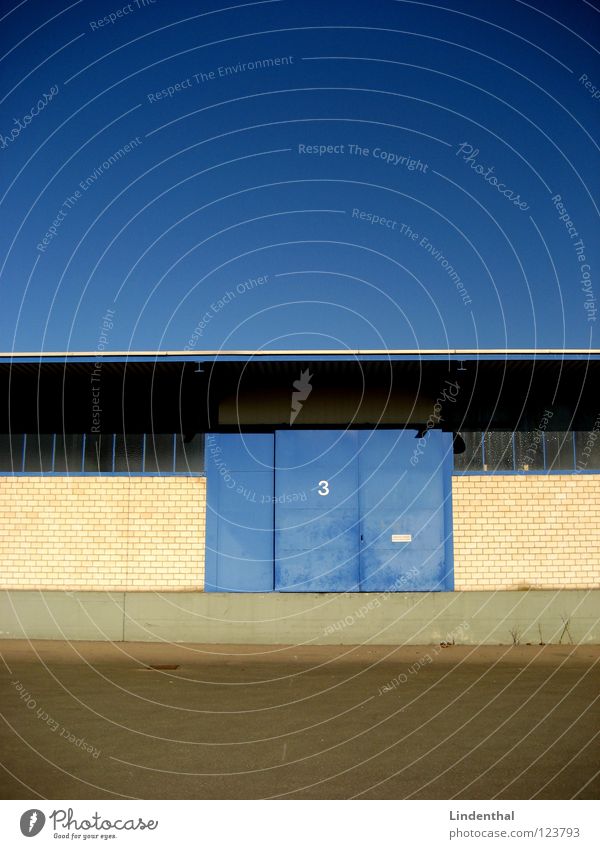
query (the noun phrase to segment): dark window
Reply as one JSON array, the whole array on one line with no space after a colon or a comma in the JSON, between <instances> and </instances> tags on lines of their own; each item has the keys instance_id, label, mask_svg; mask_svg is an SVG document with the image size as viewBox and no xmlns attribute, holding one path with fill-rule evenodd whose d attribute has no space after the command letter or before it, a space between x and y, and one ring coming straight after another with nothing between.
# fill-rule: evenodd
<instances>
[{"instance_id":1,"label":"dark window","mask_svg":"<svg viewBox=\"0 0 600 849\"><path fill-rule=\"evenodd\" d=\"M0 434L0 470L4 472L21 472L23 463L23 434Z\"/></svg>"},{"instance_id":2,"label":"dark window","mask_svg":"<svg viewBox=\"0 0 600 849\"><path fill-rule=\"evenodd\" d=\"M113 452L114 434L87 434L85 445L85 472L98 474L105 473L111 473L113 470Z\"/></svg>"},{"instance_id":3,"label":"dark window","mask_svg":"<svg viewBox=\"0 0 600 849\"><path fill-rule=\"evenodd\" d=\"M150 433L146 435L145 458L144 469L145 473L153 473L168 474L173 473L174 467L174 434L158 434Z\"/></svg>"},{"instance_id":4,"label":"dark window","mask_svg":"<svg viewBox=\"0 0 600 849\"><path fill-rule=\"evenodd\" d=\"M596 430L586 431L576 432L575 437L576 468L583 471L587 471L600 470L600 431Z\"/></svg>"},{"instance_id":5,"label":"dark window","mask_svg":"<svg viewBox=\"0 0 600 849\"><path fill-rule=\"evenodd\" d=\"M204 434L196 434L188 441L180 434L176 434L176 464L175 471L179 473L202 473L204 470Z\"/></svg>"},{"instance_id":6,"label":"dark window","mask_svg":"<svg viewBox=\"0 0 600 849\"><path fill-rule=\"evenodd\" d=\"M484 471L510 471L514 469L513 443L513 432L495 431L485 432L484 439Z\"/></svg>"},{"instance_id":7,"label":"dark window","mask_svg":"<svg viewBox=\"0 0 600 849\"><path fill-rule=\"evenodd\" d=\"M131 474L141 474L142 470L143 448L144 434L115 434L115 455L114 472L125 472Z\"/></svg>"},{"instance_id":8,"label":"dark window","mask_svg":"<svg viewBox=\"0 0 600 849\"><path fill-rule=\"evenodd\" d=\"M22 434L0 434L0 474L18 473L33 474L123 474L204 475L204 434L195 434L186 440L184 436L177 434Z\"/></svg>"},{"instance_id":9,"label":"dark window","mask_svg":"<svg viewBox=\"0 0 600 849\"><path fill-rule=\"evenodd\" d=\"M600 471L600 430L584 431L518 431L513 434L508 432L490 431L485 434L483 464L478 444L481 433L461 433L466 445L466 451L461 455L454 455L454 469L459 472L494 471L544 472Z\"/></svg>"},{"instance_id":10,"label":"dark window","mask_svg":"<svg viewBox=\"0 0 600 849\"><path fill-rule=\"evenodd\" d=\"M460 433L465 443L465 450L463 453L454 455L454 468L461 471L481 471L483 466L482 455L482 434L480 430L476 432L462 432Z\"/></svg>"},{"instance_id":11,"label":"dark window","mask_svg":"<svg viewBox=\"0 0 600 849\"><path fill-rule=\"evenodd\" d=\"M51 472L53 468L54 434L33 434L26 434L25 445L25 451L24 472L29 473L36 473Z\"/></svg>"},{"instance_id":12,"label":"dark window","mask_svg":"<svg viewBox=\"0 0 600 849\"><path fill-rule=\"evenodd\" d=\"M544 470L544 433L540 430L515 432L515 468L519 471L529 471Z\"/></svg>"},{"instance_id":13,"label":"dark window","mask_svg":"<svg viewBox=\"0 0 600 849\"><path fill-rule=\"evenodd\" d=\"M573 438L572 432L568 431L566 432L546 432L545 436L546 454L546 469L550 471L569 470L574 470L574 461Z\"/></svg>"},{"instance_id":14,"label":"dark window","mask_svg":"<svg viewBox=\"0 0 600 849\"><path fill-rule=\"evenodd\" d=\"M58 473L76 474L82 472L83 460L83 434L66 434L58 433L56 435L54 471Z\"/></svg>"}]
</instances>

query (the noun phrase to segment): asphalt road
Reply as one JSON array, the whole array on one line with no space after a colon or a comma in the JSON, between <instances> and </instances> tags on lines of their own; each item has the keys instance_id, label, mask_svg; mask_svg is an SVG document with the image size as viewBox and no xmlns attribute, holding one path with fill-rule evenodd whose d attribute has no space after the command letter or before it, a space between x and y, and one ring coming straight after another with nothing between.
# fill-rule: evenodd
<instances>
[{"instance_id":1,"label":"asphalt road","mask_svg":"<svg viewBox=\"0 0 600 849\"><path fill-rule=\"evenodd\" d=\"M4 798L84 799L89 798L382 798L455 799L598 798L598 697L600 646L403 647L239 646L0 641L2 685L0 743L0 795ZM179 668L152 670L147 666L167 664Z\"/></svg>"}]
</instances>

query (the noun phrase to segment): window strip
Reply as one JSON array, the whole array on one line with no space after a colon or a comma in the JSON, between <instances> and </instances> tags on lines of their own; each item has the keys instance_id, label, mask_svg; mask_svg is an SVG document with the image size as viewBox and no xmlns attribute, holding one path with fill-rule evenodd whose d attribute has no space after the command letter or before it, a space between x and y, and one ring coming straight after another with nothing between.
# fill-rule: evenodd
<instances>
[{"instance_id":1,"label":"window strip","mask_svg":"<svg viewBox=\"0 0 600 849\"><path fill-rule=\"evenodd\" d=\"M548 471L547 464L547 455L546 438L546 434L545 430L541 431L543 455L543 469L546 473Z\"/></svg>"},{"instance_id":2,"label":"window strip","mask_svg":"<svg viewBox=\"0 0 600 849\"><path fill-rule=\"evenodd\" d=\"M117 472L117 434L62 434L57 432L38 436L38 443L34 444L37 434L15 433L5 435L4 468L0 467L0 475L78 475L148 475L205 476L206 456L202 441L205 435L199 434L200 444L194 439L189 455L180 432L157 434L123 434L126 463L120 463ZM467 469L464 460L456 459L455 474L492 474L496 473L511 474L600 473L600 454L586 451L585 464L578 468L579 455L584 449L587 431L539 431L539 446L534 468L526 469L520 468L518 452L524 452L525 446L520 431L469 431L469 460ZM496 463L489 464L500 444L513 451L513 463L508 465L505 455ZM86 471L86 454L96 438L103 442L101 456L90 458L90 468ZM39 454L40 464L36 464L28 454L34 449ZM80 443L80 463L77 465L77 447ZM550 459L555 456L557 461L550 468ZM553 444L559 440L555 452Z\"/></svg>"}]
</instances>

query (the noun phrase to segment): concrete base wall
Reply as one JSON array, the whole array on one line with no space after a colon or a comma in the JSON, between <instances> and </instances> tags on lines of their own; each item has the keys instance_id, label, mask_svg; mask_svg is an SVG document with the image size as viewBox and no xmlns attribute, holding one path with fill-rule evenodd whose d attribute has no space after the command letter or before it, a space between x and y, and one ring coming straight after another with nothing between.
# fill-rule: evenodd
<instances>
[{"instance_id":1,"label":"concrete base wall","mask_svg":"<svg viewBox=\"0 0 600 849\"><path fill-rule=\"evenodd\" d=\"M600 591L561 590L557 591L354 594L259 594L104 592L0 591L0 638L267 644L439 644L442 640L466 645L528 643L600 643Z\"/></svg>"}]
</instances>

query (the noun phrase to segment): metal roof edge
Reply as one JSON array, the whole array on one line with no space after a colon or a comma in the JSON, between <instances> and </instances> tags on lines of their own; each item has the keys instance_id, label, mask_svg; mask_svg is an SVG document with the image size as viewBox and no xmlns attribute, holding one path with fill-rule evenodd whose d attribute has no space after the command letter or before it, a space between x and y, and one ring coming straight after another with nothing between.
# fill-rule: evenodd
<instances>
[{"instance_id":1,"label":"metal roof edge","mask_svg":"<svg viewBox=\"0 0 600 849\"><path fill-rule=\"evenodd\" d=\"M556 348L468 349L350 349L262 350L179 350L153 351L77 351L55 352L0 352L0 360L19 360L23 358L39 359L41 361L45 359L107 358L116 357L129 359L140 358L164 358L181 357L199 359L206 357L258 357L281 356L297 357L316 356L346 357L369 356L410 356L416 359L429 356L471 356L595 356L600 356L600 349L574 348Z\"/></svg>"}]
</instances>

